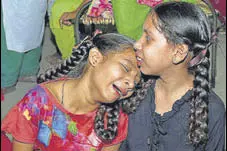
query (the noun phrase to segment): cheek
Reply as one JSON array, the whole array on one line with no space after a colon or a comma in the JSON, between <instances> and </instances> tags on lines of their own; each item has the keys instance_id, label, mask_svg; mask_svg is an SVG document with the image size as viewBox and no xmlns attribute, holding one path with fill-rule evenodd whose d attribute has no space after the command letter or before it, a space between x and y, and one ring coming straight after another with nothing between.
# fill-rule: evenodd
<instances>
[{"instance_id":1,"label":"cheek","mask_svg":"<svg viewBox=\"0 0 227 151\"><path fill-rule=\"evenodd\" d=\"M145 46L143 50L144 50L144 57L145 61L151 64L155 64L156 66L157 62L159 65L161 62L165 62L170 60L170 55L171 57L170 53L168 44L167 44L161 40L159 42L155 42L152 44Z\"/></svg>"},{"instance_id":2,"label":"cheek","mask_svg":"<svg viewBox=\"0 0 227 151\"><path fill-rule=\"evenodd\" d=\"M158 50L152 47L145 47L143 53L144 61L147 66L152 66L150 67L155 66L156 66L158 62L159 62L161 58L160 57L160 53L159 55Z\"/></svg>"},{"instance_id":3,"label":"cheek","mask_svg":"<svg viewBox=\"0 0 227 151\"><path fill-rule=\"evenodd\" d=\"M141 66L140 70L145 74L149 74L158 75L164 70L168 67L171 62L171 60L169 56L167 48L162 46L151 46L149 47L145 47L144 50L143 54L144 56L144 62L143 66Z\"/></svg>"},{"instance_id":4,"label":"cheek","mask_svg":"<svg viewBox=\"0 0 227 151\"><path fill-rule=\"evenodd\" d=\"M118 68L111 66L103 66L102 69L101 68L97 76L97 81L99 81L105 89L108 87L110 87L115 81L119 79L120 76L121 78L121 75L119 71L119 68ZM106 70L103 70L104 69Z\"/></svg>"}]
</instances>

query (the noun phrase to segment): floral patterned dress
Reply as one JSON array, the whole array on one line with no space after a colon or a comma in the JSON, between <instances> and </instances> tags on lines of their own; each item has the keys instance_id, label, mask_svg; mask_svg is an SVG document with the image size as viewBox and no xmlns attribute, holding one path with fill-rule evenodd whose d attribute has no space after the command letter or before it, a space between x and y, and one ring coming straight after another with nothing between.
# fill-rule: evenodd
<instances>
[{"instance_id":1,"label":"floral patterned dress","mask_svg":"<svg viewBox=\"0 0 227 151\"><path fill-rule=\"evenodd\" d=\"M128 125L128 116L121 111L120 114L118 128L118 134L112 142L107 144L100 140L96 134L94 130L94 121L96 114L96 110L86 114L81 114L79 115L73 114L64 109L51 92L47 89L43 83L30 90L18 104L14 106L2 121L1 130L7 133L11 133L14 138L20 142L36 144L34 146L35 149L39 149L43 151L100 151L103 147L112 145L117 144L121 142L126 138Z\"/></svg>"}]
</instances>

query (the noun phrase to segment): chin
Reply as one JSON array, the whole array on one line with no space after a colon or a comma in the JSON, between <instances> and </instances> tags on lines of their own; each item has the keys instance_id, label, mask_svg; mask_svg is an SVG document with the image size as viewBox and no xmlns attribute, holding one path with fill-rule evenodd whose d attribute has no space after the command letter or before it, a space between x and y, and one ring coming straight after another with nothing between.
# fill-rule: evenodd
<instances>
[{"instance_id":1,"label":"chin","mask_svg":"<svg viewBox=\"0 0 227 151\"><path fill-rule=\"evenodd\" d=\"M103 97L105 99L101 99L103 100L99 102L110 104L111 103L113 103L119 99L119 97L111 95L112 96L107 96Z\"/></svg>"},{"instance_id":2,"label":"chin","mask_svg":"<svg viewBox=\"0 0 227 151\"><path fill-rule=\"evenodd\" d=\"M150 72L145 68L141 66L140 69L141 72L145 75L150 75Z\"/></svg>"},{"instance_id":3,"label":"chin","mask_svg":"<svg viewBox=\"0 0 227 151\"><path fill-rule=\"evenodd\" d=\"M153 72L149 70L143 69L145 68L140 68L140 70L142 73L143 74L146 76L159 76L159 74L155 72Z\"/></svg>"},{"instance_id":4,"label":"chin","mask_svg":"<svg viewBox=\"0 0 227 151\"><path fill-rule=\"evenodd\" d=\"M109 104L113 103L117 101L117 99L112 100L114 99L109 100L111 99L107 99L103 101L100 102L102 103Z\"/></svg>"}]
</instances>

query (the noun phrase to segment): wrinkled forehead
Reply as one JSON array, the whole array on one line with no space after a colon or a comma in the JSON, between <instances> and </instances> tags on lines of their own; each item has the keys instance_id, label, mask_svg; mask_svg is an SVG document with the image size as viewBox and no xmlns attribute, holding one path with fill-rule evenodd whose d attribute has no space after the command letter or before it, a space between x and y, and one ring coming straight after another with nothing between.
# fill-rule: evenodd
<instances>
[{"instance_id":1,"label":"wrinkled forehead","mask_svg":"<svg viewBox=\"0 0 227 151\"><path fill-rule=\"evenodd\" d=\"M136 55L134 47L129 47L131 48L128 48L122 51L115 53L113 54L115 54L119 57L123 59L125 59L129 60L133 63L136 63Z\"/></svg>"},{"instance_id":2,"label":"wrinkled forehead","mask_svg":"<svg viewBox=\"0 0 227 151\"><path fill-rule=\"evenodd\" d=\"M136 67L137 67L137 63L135 49L132 47L126 49L125 50L119 51L114 51L108 54L108 56L113 57L113 59L118 60L125 60L127 61L132 65Z\"/></svg>"}]
</instances>

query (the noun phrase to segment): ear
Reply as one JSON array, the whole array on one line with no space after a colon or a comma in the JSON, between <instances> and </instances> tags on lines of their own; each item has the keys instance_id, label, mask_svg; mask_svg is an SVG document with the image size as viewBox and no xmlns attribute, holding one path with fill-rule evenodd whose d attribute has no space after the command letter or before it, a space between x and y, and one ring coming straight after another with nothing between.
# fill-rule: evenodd
<instances>
[{"instance_id":1,"label":"ear","mask_svg":"<svg viewBox=\"0 0 227 151\"><path fill-rule=\"evenodd\" d=\"M89 64L92 66L96 66L98 64L103 61L104 57L101 53L97 48L92 48L89 53L88 60L89 60Z\"/></svg>"},{"instance_id":2,"label":"ear","mask_svg":"<svg viewBox=\"0 0 227 151\"><path fill-rule=\"evenodd\" d=\"M184 61L186 58L188 54L188 46L184 44L179 44L175 46L173 54L173 58L172 60L173 64L178 64Z\"/></svg>"}]
</instances>

